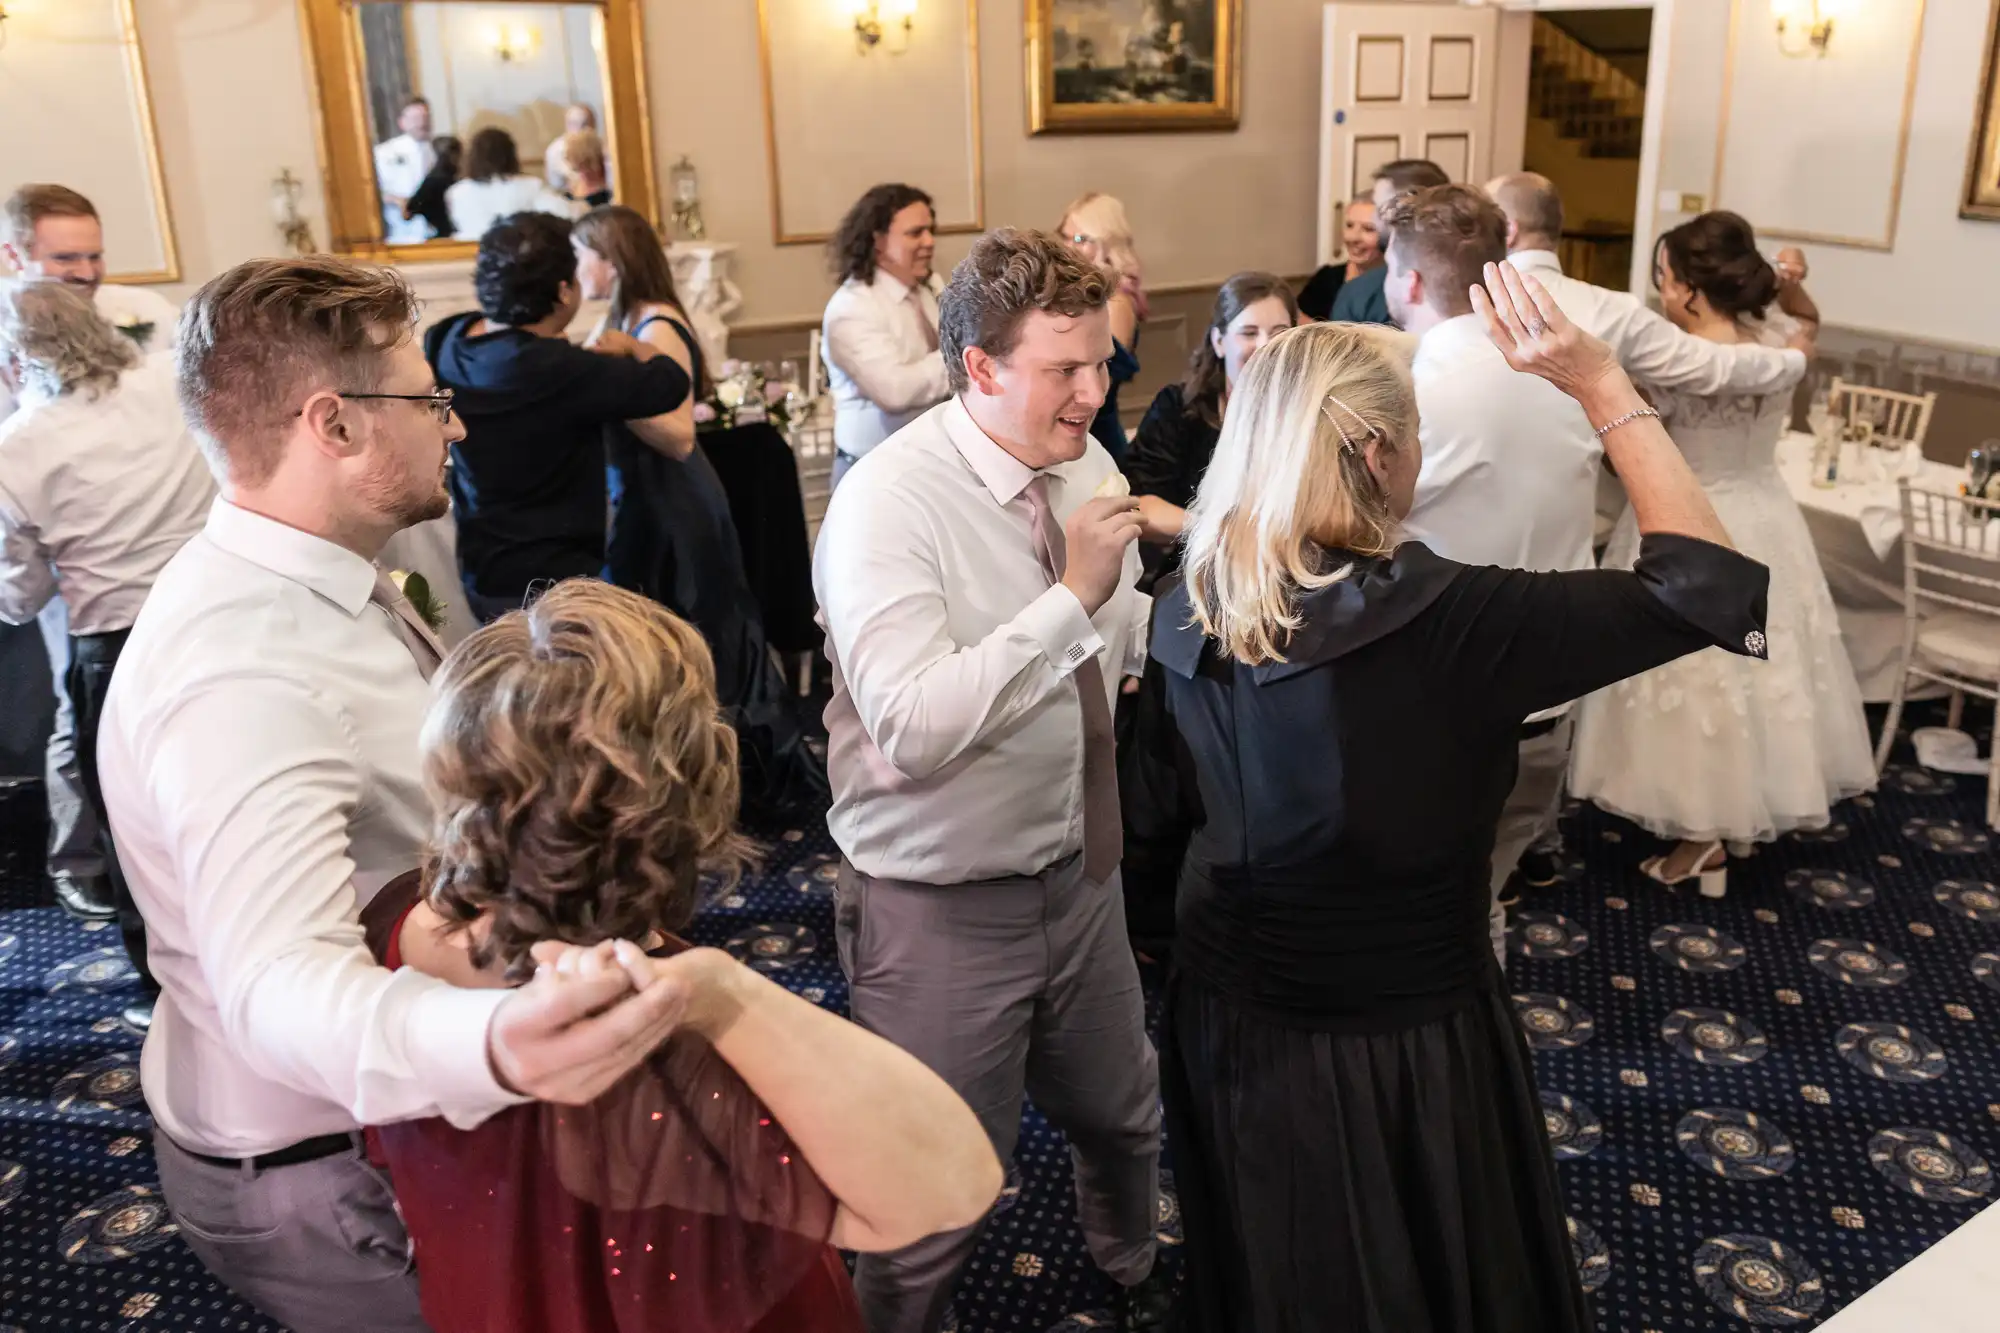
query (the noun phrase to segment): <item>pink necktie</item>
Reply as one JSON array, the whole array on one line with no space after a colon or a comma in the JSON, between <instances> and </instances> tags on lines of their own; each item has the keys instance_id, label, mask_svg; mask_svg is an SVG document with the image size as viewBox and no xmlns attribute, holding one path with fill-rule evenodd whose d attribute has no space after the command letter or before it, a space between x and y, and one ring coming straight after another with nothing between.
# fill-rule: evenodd
<instances>
[{"instance_id":1,"label":"pink necktie","mask_svg":"<svg viewBox=\"0 0 2000 1333\"><path fill-rule=\"evenodd\" d=\"M1099 660L1093 655L1074 670L1082 709L1084 741L1084 875L1103 884L1122 862L1123 836L1116 771L1113 721ZM1066 569L1066 538L1049 505L1046 475L1036 475L1024 492L1030 506L1037 554L1052 585L1060 581Z\"/></svg>"},{"instance_id":2,"label":"pink necktie","mask_svg":"<svg viewBox=\"0 0 2000 1333\"><path fill-rule=\"evenodd\" d=\"M918 322L922 330L928 351L939 351L938 331L923 301L923 292L921 288L911 288L908 299L915 308Z\"/></svg>"},{"instance_id":3,"label":"pink necktie","mask_svg":"<svg viewBox=\"0 0 2000 1333\"><path fill-rule=\"evenodd\" d=\"M429 681L441 663L445 654L444 648L388 574L378 568L369 600L387 611L394 626L410 652L424 680Z\"/></svg>"}]
</instances>

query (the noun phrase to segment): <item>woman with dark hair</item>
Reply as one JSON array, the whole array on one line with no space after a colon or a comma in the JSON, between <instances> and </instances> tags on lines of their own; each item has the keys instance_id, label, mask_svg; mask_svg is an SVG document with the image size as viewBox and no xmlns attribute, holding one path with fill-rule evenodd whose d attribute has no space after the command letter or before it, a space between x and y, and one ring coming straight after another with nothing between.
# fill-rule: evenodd
<instances>
[{"instance_id":1,"label":"woman with dark hair","mask_svg":"<svg viewBox=\"0 0 2000 1333\"><path fill-rule=\"evenodd\" d=\"M534 211L567 218L570 214L569 201L549 190L539 178L522 174L516 141L508 131L491 125L474 134L466 151L463 178L445 190L445 204L451 223L451 235L458 240L479 240L496 221L513 214Z\"/></svg>"},{"instance_id":2,"label":"woman with dark hair","mask_svg":"<svg viewBox=\"0 0 2000 1333\"><path fill-rule=\"evenodd\" d=\"M689 369L652 342L642 342L614 329L600 331L587 351L564 336L581 303L570 222L536 212L502 218L482 238L473 276L480 310L447 316L424 333L424 350L442 388L450 389L466 437L452 447L449 482L458 529L458 552L467 604L483 622L520 606L543 585L564 578L602 573L607 539L604 429L621 422L642 445L675 460L693 451Z\"/></svg>"},{"instance_id":3,"label":"woman with dark hair","mask_svg":"<svg viewBox=\"0 0 2000 1333\"><path fill-rule=\"evenodd\" d=\"M665 456L640 441L620 423L606 427L605 440L614 510L606 553L607 577L613 583L652 598L692 622L702 632L714 657L719 697L740 738L745 803L754 813L775 815L828 799L824 766L805 744L794 697L772 658L757 601L747 580L739 536L724 488L706 453L696 442L692 395L669 419L689 449L683 457ZM709 394L708 376L659 236L641 214L622 205L595 209L575 224L572 237L582 297L611 303L604 324L668 357L691 377L701 398Z\"/></svg>"},{"instance_id":4,"label":"woman with dark hair","mask_svg":"<svg viewBox=\"0 0 2000 1333\"><path fill-rule=\"evenodd\" d=\"M1287 282L1271 273L1248 271L1233 275L1220 287L1206 334L1192 352L1184 381L1161 388L1139 426L1123 466L1150 530L1178 535L1219 435L1229 392L1251 355L1277 335L1299 323L1300 311ZM1157 572L1164 573L1179 563L1170 549Z\"/></svg>"},{"instance_id":5,"label":"woman with dark hair","mask_svg":"<svg viewBox=\"0 0 2000 1333\"><path fill-rule=\"evenodd\" d=\"M1775 445L1787 426L1791 393L1708 398L1661 392L1656 404L1718 514L1745 554L1771 567L1769 662L1752 665L1725 652L1705 651L1622 682L1583 701L1569 789L1679 844L1641 864L1642 873L1669 886L1698 878L1702 895L1720 898L1726 890L1726 856L1794 829L1824 827L1835 802L1875 787L1876 777L1859 689L1809 530L1775 463ZM1751 225L1733 213L1713 211L1665 233L1656 248L1654 278L1666 315L1684 331L1713 341L1783 343L1789 321L1816 328L1819 314L1802 287L1804 257L1784 252L1785 274L1759 254ZM1602 566L1630 569L1639 553L1639 535L1629 512L1611 538ZM1766 318L1774 302L1783 314Z\"/></svg>"},{"instance_id":6,"label":"woman with dark hair","mask_svg":"<svg viewBox=\"0 0 2000 1333\"><path fill-rule=\"evenodd\" d=\"M793 995L715 949L692 948L675 937L694 915L702 871L734 872L748 849L737 835L735 738L719 720L708 654L695 630L657 604L593 580L573 580L469 637L442 665L422 734L424 783L434 811L431 864L391 881L369 902L361 920L376 958L473 989L510 988L536 973L538 947L552 940L596 949L572 961L579 973L623 966L638 987L668 983L684 992L684 1022L629 1075L585 1106L518 1105L467 1131L437 1118L384 1126L370 1135L389 1167L413 1246L423 1315L437 1333L861 1333L860 1311L836 1247L875 1252L977 1221L1001 1188L1001 1168L977 1118L938 1076L897 1047Z\"/></svg>"},{"instance_id":7,"label":"woman with dark hair","mask_svg":"<svg viewBox=\"0 0 2000 1333\"><path fill-rule=\"evenodd\" d=\"M447 190L459 179L464 151L462 142L457 136L441 135L431 141L437 158L432 168L402 208L405 220L420 218L430 226L434 238L451 237L453 228L447 203Z\"/></svg>"},{"instance_id":8,"label":"woman with dark hair","mask_svg":"<svg viewBox=\"0 0 2000 1333\"><path fill-rule=\"evenodd\" d=\"M936 220L932 201L926 193L904 183L874 186L848 211L829 246L830 265L841 285L825 307L821 345L835 407L833 484L837 486L848 469L877 444L946 398L949 390L944 363L938 352L938 307L933 268Z\"/></svg>"}]
</instances>

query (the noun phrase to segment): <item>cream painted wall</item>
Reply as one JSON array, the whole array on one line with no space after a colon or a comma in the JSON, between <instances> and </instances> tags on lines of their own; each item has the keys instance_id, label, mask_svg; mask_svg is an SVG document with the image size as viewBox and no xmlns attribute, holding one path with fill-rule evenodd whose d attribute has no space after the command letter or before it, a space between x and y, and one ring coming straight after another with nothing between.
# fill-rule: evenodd
<instances>
[{"instance_id":1,"label":"cream painted wall","mask_svg":"<svg viewBox=\"0 0 2000 1333\"><path fill-rule=\"evenodd\" d=\"M294 0L192 0L168 5L140 2L137 6L140 37L147 59L168 196L181 252L184 283L158 289L173 299L184 300L202 282L236 262L275 251L279 238L271 213L270 182L284 166L307 182L302 207L322 244L325 236L310 95Z\"/></svg>"},{"instance_id":2,"label":"cream painted wall","mask_svg":"<svg viewBox=\"0 0 2000 1333\"><path fill-rule=\"evenodd\" d=\"M1956 214L1972 121L1988 7L1979 0L1929 0L1925 7L1919 69L1894 250L1884 252L1817 244L1805 246L1812 268L1810 288L1830 323L2000 349L2000 319L1990 295L2000 287L2000 223L1960 220ZM1659 188L1661 198L1685 192L1707 195L1713 190L1730 7L1720 0L1676 5ZM1732 114L1729 129L1733 151L1747 135L1761 155L1783 154L1816 141L1819 128L1808 118L1747 121ZM1741 41L1775 43L1762 0L1749 0ZM1844 51L1837 31L1829 73L1841 58L1867 59L1869 54ZM1656 217L1661 231L1687 219L1686 214L1661 209ZM1890 130L1898 105L1875 107L1871 113ZM1828 172L1818 187L1836 193L1847 183Z\"/></svg>"}]
</instances>

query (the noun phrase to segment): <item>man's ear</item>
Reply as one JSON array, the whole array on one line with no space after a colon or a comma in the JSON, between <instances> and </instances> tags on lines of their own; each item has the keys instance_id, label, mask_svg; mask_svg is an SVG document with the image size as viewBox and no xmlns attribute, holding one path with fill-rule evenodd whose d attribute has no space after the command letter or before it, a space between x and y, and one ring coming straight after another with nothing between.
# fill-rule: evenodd
<instances>
[{"instance_id":1,"label":"man's ear","mask_svg":"<svg viewBox=\"0 0 2000 1333\"><path fill-rule=\"evenodd\" d=\"M1005 392L997 376L999 363L982 348L974 346L965 348L962 353L962 363L972 387L984 396L1000 396Z\"/></svg>"},{"instance_id":2,"label":"man's ear","mask_svg":"<svg viewBox=\"0 0 2000 1333\"><path fill-rule=\"evenodd\" d=\"M329 457L337 459L349 457L358 452L361 446L354 427L355 415L353 406L331 390L322 389L309 395L300 413L300 419L313 446Z\"/></svg>"}]
</instances>

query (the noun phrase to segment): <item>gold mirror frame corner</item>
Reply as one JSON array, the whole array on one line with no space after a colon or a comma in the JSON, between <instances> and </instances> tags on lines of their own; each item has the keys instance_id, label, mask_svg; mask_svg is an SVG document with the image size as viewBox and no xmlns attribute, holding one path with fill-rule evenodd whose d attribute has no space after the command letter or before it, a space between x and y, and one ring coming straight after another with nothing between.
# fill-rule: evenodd
<instances>
[{"instance_id":1,"label":"gold mirror frame corner","mask_svg":"<svg viewBox=\"0 0 2000 1333\"><path fill-rule=\"evenodd\" d=\"M363 66L357 7L368 0L296 0L310 83L316 94L312 107L330 252L391 265L473 259L478 251L477 241L436 240L417 245L388 244L383 237L380 198L373 171L373 145L362 84ZM568 0L592 5L603 12L606 85L605 146L618 184L617 202L639 211L657 231L662 221L652 140L641 0ZM535 0L500 0L504 3L531 3Z\"/></svg>"},{"instance_id":2,"label":"gold mirror frame corner","mask_svg":"<svg viewBox=\"0 0 2000 1333\"><path fill-rule=\"evenodd\" d=\"M1968 160L1958 216L1970 220L2000 221L2000 0L1992 0L1983 49L1981 78L1968 147Z\"/></svg>"},{"instance_id":3,"label":"gold mirror frame corner","mask_svg":"<svg viewBox=\"0 0 2000 1333\"><path fill-rule=\"evenodd\" d=\"M1056 102L1051 37L1054 0L1025 0L1028 133L1032 136L1059 134L1231 131L1239 129L1241 117L1243 54L1243 0L1217 0L1217 96L1212 104L1131 106L1112 104L1060 105Z\"/></svg>"}]
</instances>

